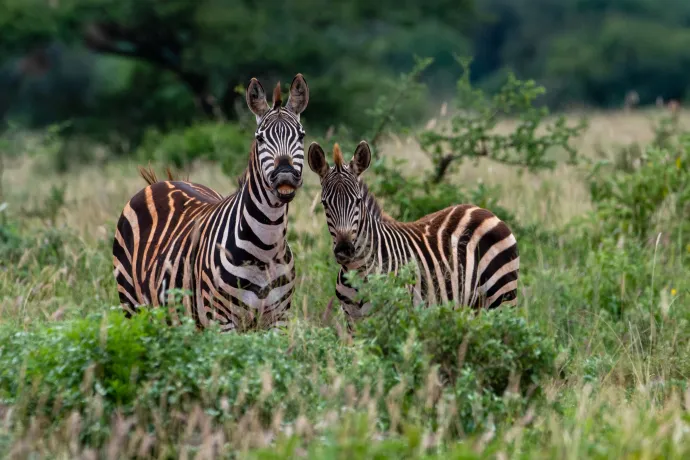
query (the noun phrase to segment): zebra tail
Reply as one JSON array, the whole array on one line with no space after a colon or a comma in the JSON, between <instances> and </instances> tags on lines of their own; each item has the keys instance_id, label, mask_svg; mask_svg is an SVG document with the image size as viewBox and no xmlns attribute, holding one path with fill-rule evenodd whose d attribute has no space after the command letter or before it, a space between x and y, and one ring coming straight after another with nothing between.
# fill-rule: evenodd
<instances>
[{"instance_id":1,"label":"zebra tail","mask_svg":"<svg viewBox=\"0 0 690 460\"><path fill-rule=\"evenodd\" d=\"M141 166L138 167L139 172L142 177L147 183L149 185L159 182L159 181L149 162L148 169ZM189 176L183 179L180 177L177 177L177 179L168 165L166 168L166 174L169 181L176 181L178 180L189 181Z\"/></svg>"},{"instance_id":2,"label":"zebra tail","mask_svg":"<svg viewBox=\"0 0 690 460\"><path fill-rule=\"evenodd\" d=\"M158 181L157 177L151 166L149 161L149 165L147 169L141 166L138 166L138 168L139 172L142 177L147 183L148 185L152 185Z\"/></svg>"}]
</instances>

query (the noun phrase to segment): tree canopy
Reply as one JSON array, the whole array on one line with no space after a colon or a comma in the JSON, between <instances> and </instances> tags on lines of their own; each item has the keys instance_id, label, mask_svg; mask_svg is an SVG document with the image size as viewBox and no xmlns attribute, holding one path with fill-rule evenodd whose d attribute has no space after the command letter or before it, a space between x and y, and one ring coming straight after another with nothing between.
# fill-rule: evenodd
<instances>
[{"instance_id":1,"label":"tree canopy","mask_svg":"<svg viewBox=\"0 0 690 460\"><path fill-rule=\"evenodd\" d=\"M310 113L317 116L329 113L340 115L351 113L354 121L365 106L364 99L381 89L380 80L411 64L415 52L438 56L464 40L463 32L471 21L472 1L433 0L420 3L409 0L369 2L365 1L333 2L314 0L247 2L234 0L169 0L165 2L150 0L5 0L0 29L4 39L0 47L2 57L21 56L35 67L33 74L48 67L45 48L56 41L71 49L83 47L97 55L128 58L133 64L121 76L110 74L105 78L123 78L125 93L158 102L159 110L173 114L189 109L190 97L181 97L179 84L186 89L201 113L210 118L233 117L238 95L237 87L256 77L271 80L290 78L298 71L306 75L310 85L320 97L311 102ZM160 92L165 92L170 105L182 105L182 110L165 110ZM14 68L26 76L26 65ZM153 92L140 95L142 86ZM149 117L155 123L161 115Z\"/></svg>"},{"instance_id":2,"label":"tree canopy","mask_svg":"<svg viewBox=\"0 0 690 460\"><path fill-rule=\"evenodd\" d=\"M271 85L281 78L285 86L298 71L305 75L314 95L305 117L310 126L325 128L339 123L358 130L365 129L363 114L379 96L395 91L395 76L413 67L415 56L435 59L422 75L433 100L445 99L452 93L460 71L453 54L473 55L473 80L488 89L501 87L511 69L521 78L532 78L547 88L552 107L573 103L601 106L621 105L627 91L638 91L641 103L652 103L659 97L681 99L689 89L685 71L690 65L690 3L682 0L509 0L346 1L300 0L255 2L235 0L1 0L0 9L0 117L19 119L33 126L71 119L73 129L82 132L114 132L136 142L146 126L168 129L197 119L233 119L243 108L241 88L254 76Z\"/></svg>"}]
</instances>

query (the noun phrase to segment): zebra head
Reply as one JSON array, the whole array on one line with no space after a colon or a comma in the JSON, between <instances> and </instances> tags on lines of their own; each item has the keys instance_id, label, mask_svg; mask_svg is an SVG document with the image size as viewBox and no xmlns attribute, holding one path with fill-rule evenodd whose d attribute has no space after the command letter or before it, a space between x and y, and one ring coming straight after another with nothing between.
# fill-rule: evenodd
<instances>
[{"instance_id":1,"label":"zebra head","mask_svg":"<svg viewBox=\"0 0 690 460\"><path fill-rule=\"evenodd\" d=\"M283 108L279 82L275 87L273 95L273 105L269 107L264 89L257 79L253 78L246 90L246 100L249 107L256 117L257 127L255 133L256 151L264 185L281 203L288 203L294 198L296 190L302 185L302 171L304 160L304 141L305 131L300 122L300 115L308 105L309 91L307 83L301 74L297 74L292 82L288 102Z\"/></svg>"},{"instance_id":2,"label":"zebra head","mask_svg":"<svg viewBox=\"0 0 690 460\"><path fill-rule=\"evenodd\" d=\"M363 192L359 177L369 166L371 159L370 149L366 141L361 141L357 147L352 159L348 164L344 163L342 153L337 143L333 150L334 166L329 168L323 149L315 142L311 144L308 153L308 159L310 168L319 175L322 187L322 200L330 233L333 239L333 249L337 262L342 265L352 262L356 254L355 242L359 233L363 208L362 204Z\"/></svg>"}]
</instances>

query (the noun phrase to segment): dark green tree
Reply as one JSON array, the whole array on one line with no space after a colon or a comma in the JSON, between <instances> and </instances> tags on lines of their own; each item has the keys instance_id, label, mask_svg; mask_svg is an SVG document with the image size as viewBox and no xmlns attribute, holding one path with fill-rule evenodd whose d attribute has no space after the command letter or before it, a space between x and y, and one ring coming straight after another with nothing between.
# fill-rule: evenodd
<instances>
[{"instance_id":1,"label":"dark green tree","mask_svg":"<svg viewBox=\"0 0 690 460\"><path fill-rule=\"evenodd\" d=\"M457 48L472 20L473 0L432 0L425 2L383 0L378 2L309 0L249 2L236 0L31 0L4 0L0 14L0 56L40 56L49 44L58 41L72 47L84 47L100 56L115 56L143 64L128 73L124 90L116 93L116 99L142 105L162 91L151 86L164 87L181 102L190 99L179 94L179 86L184 87L203 115L211 119L233 118L243 96L238 89L252 77L259 77L271 84L280 78L286 80L298 72L304 73L318 98L311 101L309 114L318 119L348 114L354 122L368 101L380 92L385 78L410 65L413 53L434 56ZM119 102L106 99L110 108ZM139 90L147 88L149 96Z\"/></svg>"}]
</instances>

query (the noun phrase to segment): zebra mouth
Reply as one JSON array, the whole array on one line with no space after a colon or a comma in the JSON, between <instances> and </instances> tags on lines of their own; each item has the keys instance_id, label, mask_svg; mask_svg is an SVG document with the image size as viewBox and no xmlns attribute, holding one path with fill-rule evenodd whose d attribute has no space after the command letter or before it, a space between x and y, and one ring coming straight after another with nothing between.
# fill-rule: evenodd
<instances>
[{"instance_id":1,"label":"zebra mouth","mask_svg":"<svg viewBox=\"0 0 690 460\"><path fill-rule=\"evenodd\" d=\"M347 265L351 262L353 261L353 257L345 255L337 254L335 254L336 262L340 265Z\"/></svg>"},{"instance_id":2,"label":"zebra mouth","mask_svg":"<svg viewBox=\"0 0 690 460\"><path fill-rule=\"evenodd\" d=\"M296 189L292 185L286 184L282 184L277 187L277 194L279 199L284 202L289 202L294 198Z\"/></svg>"}]
</instances>

